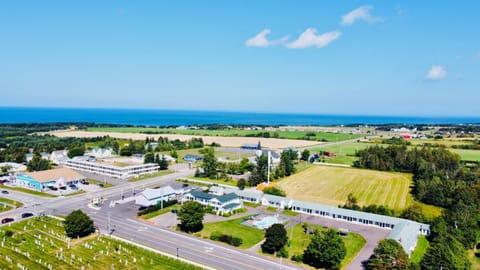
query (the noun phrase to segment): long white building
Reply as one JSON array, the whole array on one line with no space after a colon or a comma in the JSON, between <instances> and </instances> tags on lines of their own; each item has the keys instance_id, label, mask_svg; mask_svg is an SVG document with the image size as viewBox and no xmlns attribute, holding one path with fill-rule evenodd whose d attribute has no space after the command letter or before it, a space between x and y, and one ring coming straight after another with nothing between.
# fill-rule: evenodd
<instances>
[{"instance_id":1,"label":"long white building","mask_svg":"<svg viewBox=\"0 0 480 270\"><path fill-rule=\"evenodd\" d=\"M159 165L155 163L140 164L127 166L116 166L109 164L79 159L74 158L67 161L66 160L65 167L73 169L107 176L111 177L125 179L131 177L136 177L145 174L149 174L154 173L159 171Z\"/></svg>"}]
</instances>

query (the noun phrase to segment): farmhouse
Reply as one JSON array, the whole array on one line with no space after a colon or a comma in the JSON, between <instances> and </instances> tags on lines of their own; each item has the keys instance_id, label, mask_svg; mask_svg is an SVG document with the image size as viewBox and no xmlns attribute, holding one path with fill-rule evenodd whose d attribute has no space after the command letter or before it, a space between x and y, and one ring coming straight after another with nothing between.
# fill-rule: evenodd
<instances>
[{"instance_id":1,"label":"farmhouse","mask_svg":"<svg viewBox=\"0 0 480 270\"><path fill-rule=\"evenodd\" d=\"M54 164L58 165L62 165L69 159L67 155L68 150L58 150L56 151L52 151L52 152L49 157L49 160L53 162Z\"/></svg>"},{"instance_id":2,"label":"farmhouse","mask_svg":"<svg viewBox=\"0 0 480 270\"><path fill-rule=\"evenodd\" d=\"M169 201L176 198L177 194L177 192L170 186L166 186L156 189L154 189L148 188L136 196L135 197L135 203L138 205L142 206L146 206L146 207L159 204L162 201Z\"/></svg>"},{"instance_id":3,"label":"farmhouse","mask_svg":"<svg viewBox=\"0 0 480 270\"><path fill-rule=\"evenodd\" d=\"M261 144L259 140L258 144L243 144L241 147L241 149L250 150L262 150Z\"/></svg>"},{"instance_id":4,"label":"farmhouse","mask_svg":"<svg viewBox=\"0 0 480 270\"><path fill-rule=\"evenodd\" d=\"M112 177L124 179L131 177L136 177L145 174L149 174L157 172L159 169L159 165L155 163L139 164L131 165L122 167L109 164L101 163L80 157L76 157L69 160L65 163L65 167L71 168L73 169L107 176Z\"/></svg>"},{"instance_id":5,"label":"farmhouse","mask_svg":"<svg viewBox=\"0 0 480 270\"><path fill-rule=\"evenodd\" d=\"M13 183L17 185L17 186L29 188L41 191L51 186L54 187L64 187L73 184L77 184L86 181L86 177L68 168L58 168L60 169L55 169L36 172L28 173L17 174L14 179Z\"/></svg>"},{"instance_id":6,"label":"farmhouse","mask_svg":"<svg viewBox=\"0 0 480 270\"><path fill-rule=\"evenodd\" d=\"M187 201L196 201L205 206L210 206L215 210L217 214L225 214L241 208L242 206L241 202L238 196L234 193L230 193L219 196L217 196L206 193L197 190L193 190L183 195L182 202L183 203Z\"/></svg>"}]
</instances>

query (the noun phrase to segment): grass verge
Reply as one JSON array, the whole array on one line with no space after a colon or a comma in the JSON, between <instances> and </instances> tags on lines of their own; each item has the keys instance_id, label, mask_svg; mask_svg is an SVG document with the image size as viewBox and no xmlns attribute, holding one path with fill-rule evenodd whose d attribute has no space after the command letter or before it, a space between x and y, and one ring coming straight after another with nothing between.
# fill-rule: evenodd
<instances>
[{"instance_id":1,"label":"grass verge","mask_svg":"<svg viewBox=\"0 0 480 270\"><path fill-rule=\"evenodd\" d=\"M37 191L24 188L18 187L13 187L2 185L0 188L5 189L13 190L30 194L43 197L49 197L53 198L58 196L51 194Z\"/></svg>"},{"instance_id":2,"label":"grass verge","mask_svg":"<svg viewBox=\"0 0 480 270\"><path fill-rule=\"evenodd\" d=\"M180 209L180 205L176 204L177 205L168 206L170 207L165 207L154 212L149 213L145 215L139 216L143 219L150 219L166 213L170 212L175 209L178 210Z\"/></svg>"},{"instance_id":3,"label":"grass verge","mask_svg":"<svg viewBox=\"0 0 480 270\"><path fill-rule=\"evenodd\" d=\"M145 174L138 177L135 177L128 180L130 182L135 182L151 178L158 177L166 175L173 173L173 171L171 170L163 170L165 171L160 171L155 173L149 174Z\"/></svg>"},{"instance_id":4,"label":"grass verge","mask_svg":"<svg viewBox=\"0 0 480 270\"><path fill-rule=\"evenodd\" d=\"M420 262L427 250L429 246L430 246L428 241L425 236L422 235L418 240L417 245L415 248L415 249L411 255L410 259L411 263L417 264L420 263Z\"/></svg>"}]
</instances>

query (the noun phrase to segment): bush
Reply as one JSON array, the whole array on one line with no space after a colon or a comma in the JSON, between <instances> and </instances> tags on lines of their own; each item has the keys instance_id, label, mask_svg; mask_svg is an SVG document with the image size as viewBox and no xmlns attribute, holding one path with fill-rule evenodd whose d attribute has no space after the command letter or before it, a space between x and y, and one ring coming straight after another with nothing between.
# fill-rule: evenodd
<instances>
[{"instance_id":1,"label":"bush","mask_svg":"<svg viewBox=\"0 0 480 270\"><path fill-rule=\"evenodd\" d=\"M8 237L12 237L13 236L13 232L9 230L5 231L5 236Z\"/></svg>"},{"instance_id":2,"label":"bush","mask_svg":"<svg viewBox=\"0 0 480 270\"><path fill-rule=\"evenodd\" d=\"M240 238L225 234L221 233L222 232L214 231L216 232L212 232L210 236L210 239L216 241L220 241L236 247L240 246L243 242L244 241Z\"/></svg>"},{"instance_id":3,"label":"bush","mask_svg":"<svg viewBox=\"0 0 480 270\"><path fill-rule=\"evenodd\" d=\"M296 255L292 255L291 260L297 262L303 262L303 254L298 254Z\"/></svg>"},{"instance_id":4,"label":"bush","mask_svg":"<svg viewBox=\"0 0 480 270\"><path fill-rule=\"evenodd\" d=\"M159 210L162 209L162 205L160 202L159 204L151 206L148 207L142 210L137 213L138 216L142 216ZM176 200L173 200L169 201L164 201L163 204L163 208L171 206L176 204L179 202Z\"/></svg>"},{"instance_id":5,"label":"bush","mask_svg":"<svg viewBox=\"0 0 480 270\"><path fill-rule=\"evenodd\" d=\"M283 247L278 251L277 251L276 255L277 257L288 258L288 254L289 256L287 249L286 251L285 247Z\"/></svg>"},{"instance_id":6,"label":"bush","mask_svg":"<svg viewBox=\"0 0 480 270\"><path fill-rule=\"evenodd\" d=\"M68 237L72 238L88 236L91 233L95 231L94 224L92 220L83 211L79 210L75 210L68 215L65 219L64 224L65 231Z\"/></svg>"}]
</instances>

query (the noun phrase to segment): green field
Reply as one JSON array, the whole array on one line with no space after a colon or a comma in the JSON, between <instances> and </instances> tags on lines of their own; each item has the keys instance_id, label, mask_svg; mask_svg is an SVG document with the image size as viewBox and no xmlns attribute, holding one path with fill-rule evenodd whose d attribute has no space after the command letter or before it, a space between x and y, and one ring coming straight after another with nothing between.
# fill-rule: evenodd
<instances>
[{"instance_id":1,"label":"green field","mask_svg":"<svg viewBox=\"0 0 480 270\"><path fill-rule=\"evenodd\" d=\"M447 150L449 150L452 152L456 153L460 156L462 160L473 161L480 161L480 150L459 149L455 149L451 148Z\"/></svg>"},{"instance_id":2,"label":"green field","mask_svg":"<svg viewBox=\"0 0 480 270\"><path fill-rule=\"evenodd\" d=\"M272 136L274 133L278 134L278 138L285 139L299 139L318 140L316 141L324 140L333 142L347 140L362 137L362 135L355 134L341 133L319 132L314 132L315 136L306 137L309 132L303 131L277 131L255 130L231 129L216 130L198 129L172 129L148 127L90 127L86 131L103 132L137 133L158 134L180 134L185 135L208 136L245 137L260 134L258 133L269 132Z\"/></svg>"},{"instance_id":3,"label":"green field","mask_svg":"<svg viewBox=\"0 0 480 270\"><path fill-rule=\"evenodd\" d=\"M85 238L71 240L70 248L64 231L62 221L47 217L37 217L0 227L0 238L5 239L4 245L0 247L0 269L12 269L16 266L21 265L29 269L47 269L49 264L53 269L92 269L200 269L193 266L140 248L132 245L95 234ZM6 236L6 230L13 232L13 237Z\"/></svg>"},{"instance_id":4,"label":"green field","mask_svg":"<svg viewBox=\"0 0 480 270\"><path fill-rule=\"evenodd\" d=\"M240 245L240 248L246 249L251 247L263 240L264 236L264 232L262 230L239 224L246 219L244 218L237 219L223 221L204 224L203 230L194 235L199 236L205 238L209 238L212 232L219 232L241 238L243 241L242 245Z\"/></svg>"},{"instance_id":5,"label":"green field","mask_svg":"<svg viewBox=\"0 0 480 270\"><path fill-rule=\"evenodd\" d=\"M413 201L410 191L410 186L412 183L411 175L407 174L376 171L362 169L320 166L313 166L313 167L286 178L276 184L286 192L287 196L293 198L301 200L315 202L337 206L344 204L347 199L348 194L352 193L358 200L359 205L368 205L372 204L383 205L395 210L401 210L409 206Z\"/></svg>"},{"instance_id":6,"label":"green field","mask_svg":"<svg viewBox=\"0 0 480 270\"><path fill-rule=\"evenodd\" d=\"M17 208L24 206L23 205L23 203L9 199L1 197L0 198L0 203L4 203L12 205L16 207Z\"/></svg>"},{"instance_id":7,"label":"green field","mask_svg":"<svg viewBox=\"0 0 480 270\"><path fill-rule=\"evenodd\" d=\"M168 206L170 207L165 207L156 211L146 214L140 217L143 219L150 219L169 212L174 209L179 210L180 208L180 207L177 203L176 205Z\"/></svg>"}]
</instances>

